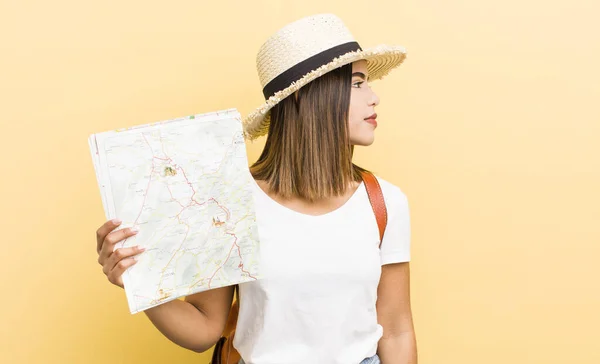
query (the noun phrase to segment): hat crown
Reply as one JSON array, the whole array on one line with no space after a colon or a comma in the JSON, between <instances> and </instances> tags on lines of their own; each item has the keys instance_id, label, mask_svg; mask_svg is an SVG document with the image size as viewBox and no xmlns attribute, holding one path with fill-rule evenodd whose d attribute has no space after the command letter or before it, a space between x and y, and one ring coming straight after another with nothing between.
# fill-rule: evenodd
<instances>
[{"instance_id":1,"label":"hat crown","mask_svg":"<svg viewBox=\"0 0 600 364\"><path fill-rule=\"evenodd\" d=\"M285 26L272 35L259 49L256 60L257 69L262 88L276 77L300 62L338 45L356 41L340 18L333 14L319 14L300 19Z\"/></svg>"}]
</instances>

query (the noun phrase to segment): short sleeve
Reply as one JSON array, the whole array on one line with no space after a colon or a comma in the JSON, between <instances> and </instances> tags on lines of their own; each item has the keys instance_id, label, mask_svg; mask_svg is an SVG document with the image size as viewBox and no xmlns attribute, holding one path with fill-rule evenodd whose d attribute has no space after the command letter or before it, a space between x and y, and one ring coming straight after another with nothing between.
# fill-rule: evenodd
<instances>
[{"instance_id":1,"label":"short sleeve","mask_svg":"<svg viewBox=\"0 0 600 364\"><path fill-rule=\"evenodd\" d=\"M410 261L410 241L411 235L409 209L408 201L406 195L397 187L392 185L388 185L388 193L384 195L387 211L388 209L388 220L380 250L381 265Z\"/></svg>"}]
</instances>

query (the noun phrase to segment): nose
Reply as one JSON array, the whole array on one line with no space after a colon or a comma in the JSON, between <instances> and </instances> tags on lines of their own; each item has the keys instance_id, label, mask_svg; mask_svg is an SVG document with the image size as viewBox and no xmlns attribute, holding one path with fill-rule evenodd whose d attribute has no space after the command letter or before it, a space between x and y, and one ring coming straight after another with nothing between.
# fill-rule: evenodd
<instances>
[{"instance_id":1,"label":"nose","mask_svg":"<svg viewBox=\"0 0 600 364\"><path fill-rule=\"evenodd\" d=\"M380 101L379 97L377 95L374 91L371 91L371 96L369 100L369 106L375 106L379 105Z\"/></svg>"}]
</instances>

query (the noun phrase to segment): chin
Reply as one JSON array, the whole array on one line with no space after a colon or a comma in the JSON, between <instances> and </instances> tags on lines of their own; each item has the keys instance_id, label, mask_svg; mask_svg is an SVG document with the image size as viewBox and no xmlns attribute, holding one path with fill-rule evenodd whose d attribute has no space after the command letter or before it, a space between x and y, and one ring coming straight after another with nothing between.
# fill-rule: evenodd
<instances>
[{"instance_id":1,"label":"chin","mask_svg":"<svg viewBox=\"0 0 600 364\"><path fill-rule=\"evenodd\" d=\"M372 134L369 136L363 136L359 138L355 138L355 139L351 141L351 144L357 146L370 146L374 141L374 135Z\"/></svg>"}]
</instances>

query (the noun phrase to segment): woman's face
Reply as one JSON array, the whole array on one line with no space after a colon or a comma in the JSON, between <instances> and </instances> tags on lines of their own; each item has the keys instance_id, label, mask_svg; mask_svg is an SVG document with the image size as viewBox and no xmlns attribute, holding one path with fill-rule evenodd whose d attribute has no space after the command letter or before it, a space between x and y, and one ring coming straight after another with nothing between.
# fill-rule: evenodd
<instances>
[{"instance_id":1,"label":"woman's face","mask_svg":"<svg viewBox=\"0 0 600 364\"><path fill-rule=\"evenodd\" d=\"M380 100L370 87L367 81L368 77L367 64L366 60L360 60L352 64L352 83L349 113L349 130L350 144L357 145L367 146L373 143L374 139L374 131L377 125L377 121L373 117L375 114L375 107L379 104Z\"/></svg>"}]
</instances>

